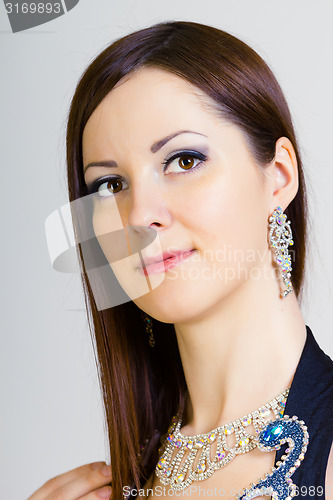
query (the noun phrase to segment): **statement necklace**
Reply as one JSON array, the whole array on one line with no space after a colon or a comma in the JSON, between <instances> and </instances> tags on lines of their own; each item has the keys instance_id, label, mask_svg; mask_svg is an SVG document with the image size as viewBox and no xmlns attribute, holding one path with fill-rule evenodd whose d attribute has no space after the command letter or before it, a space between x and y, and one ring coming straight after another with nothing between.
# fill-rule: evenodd
<instances>
[{"instance_id":1,"label":"statement necklace","mask_svg":"<svg viewBox=\"0 0 333 500\"><path fill-rule=\"evenodd\" d=\"M174 490L185 490L192 482L206 480L217 470L227 465L237 455L247 453L258 446L258 436L264 427L273 420L282 419L290 387L268 403L251 413L237 420L219 427L207 433L190 436L182 435L181 430L183 408L179 410L177 415L173 417L165 439L160 450L161 454L155 470L156 475L160 478L162 484L170 486Z\"/></svg>"}]
</instances>

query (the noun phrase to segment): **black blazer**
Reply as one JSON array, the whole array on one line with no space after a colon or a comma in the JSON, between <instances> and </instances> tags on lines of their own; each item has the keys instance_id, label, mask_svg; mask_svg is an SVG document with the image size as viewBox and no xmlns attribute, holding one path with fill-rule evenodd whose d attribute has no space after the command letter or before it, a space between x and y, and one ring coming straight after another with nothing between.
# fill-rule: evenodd
<instances>
[{"instance_id":1,"label":"black blazer","mask_svg":"<svg viewBox=\"0 0 333 500\"><path fill-rule=\"evenodd\" d=\"M304 420L305 424L308 428L309 442L304 459L292 476L292 481L299 487L299 495L294 498L301 500L325 500L325 479L328 460L333 438L333 361L319 346L314 337L310 328L306 325L307 337L290 389L284 413L290 416L296 415L300 420ZM275 464L282 457L284 446L276 454Z\"/></svg>"}]
</instances>

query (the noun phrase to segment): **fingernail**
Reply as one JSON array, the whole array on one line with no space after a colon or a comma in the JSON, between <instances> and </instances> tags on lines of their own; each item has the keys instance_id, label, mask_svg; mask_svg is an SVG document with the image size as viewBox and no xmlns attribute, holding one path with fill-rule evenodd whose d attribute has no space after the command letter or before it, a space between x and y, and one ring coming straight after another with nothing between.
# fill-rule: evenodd
<instances>
[{"instance_id":1,"label":"fingernail","mask_svg":"<svg viewBox=\"0 0 333 500\"><path fill-rule=\"evenodd\" d=\"M101 470L101 474L105 475L106 476L110 476L111 474L111 466L109 465L104 466Z\"/></svg>"},{"instance_id":2,"label":"fingernail","mask_svg":"<svg viewBox=\"0 0 333 500\"><path fill-rule=\"evenodd\" d=\"M112 490L111 491L111 486L110 488L109 486L97 491L96 493L98 497L103 498L109 498Z\"/></svg>"},{"instance_id":3,"label":"fingernail","mask_svg":"<svg viewBox=\"0 0 333 500\"><path fill-rule=\"evenodd\" d=\"M91 468L94 470L101 468L105 463L106 462L100 461L99 462L95 462L91 464Z\"/></svg>"}]
</instances>

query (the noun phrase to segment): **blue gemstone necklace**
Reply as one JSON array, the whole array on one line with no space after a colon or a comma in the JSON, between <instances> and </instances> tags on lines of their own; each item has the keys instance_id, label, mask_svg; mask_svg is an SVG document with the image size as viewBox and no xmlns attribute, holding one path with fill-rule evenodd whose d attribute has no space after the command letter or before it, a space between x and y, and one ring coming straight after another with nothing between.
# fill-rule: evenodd
<instances>
[{"instance_id":1,"label":"blue gemstone necklace","mask_svg":"<svg viewBox=\"0 0 333 500\"><path fill-rule=\"evenodd\" d=\"M264 495L270 495L275 500L291 500L297 493L297 487L292 481L291 476L300 465L307 450L309 439L307 428L303 420L299 420L297 416L290 417L285 414L282 419L273 421L267 424L258 436L258 448L262 451L267 451L278 450L283 444L288 443L288 447L281 459L272 470L255 484L250 485L250 488L246 488L242 494L238 495L238 499L247 500Z\"/></svg>"},{"instance_id":2,"label":"blue gemstone necklace","mask_svg":"<svg viewBox=\"0 0 333 500\"><path fill-rule=\"evenodd\" d=\"M252 484L241 493L237 498L244 500L267 494L278 500L284 500L292 497L296 487L290 477L303 460L308 440L308 433L303 421L299 421L296 416L291 419L283 413L289 392L288 388L268 403L251 413L237 420L217 428L210 432L193 436L187 436L181 433L182 416L184 405L173 419L160 449L160 457L155 470L156 475L164 485L168 485L174 490L183 490L195 481L201 481L207 479L217 470L225 466L236 456L248 452L257 447L262 451L269 451L278 450L284 442L289 444L280 462L262 479L256 484Z\"/></svg>"}]
</instances>

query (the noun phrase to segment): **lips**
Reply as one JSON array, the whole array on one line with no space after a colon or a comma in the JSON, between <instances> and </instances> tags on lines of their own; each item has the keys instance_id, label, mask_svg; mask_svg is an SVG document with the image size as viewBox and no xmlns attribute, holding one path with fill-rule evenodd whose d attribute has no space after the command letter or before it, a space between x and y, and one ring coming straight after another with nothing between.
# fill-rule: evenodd
<instances>
[{"instance_id":1,"label":"lips","mask_svg":"<svg viewBox=\"0 0 333 500\"><path fill-rule=\"evenodd\" d=\"M138 265L139 270L145 274L153 274L159 272L163 272L177 265L191 255L197 250L193 249L187 249L189 250L184 250L169 252L164 252L157 256L148 258L144 258L144 265Z\"/></svg>"}]
</instances>

